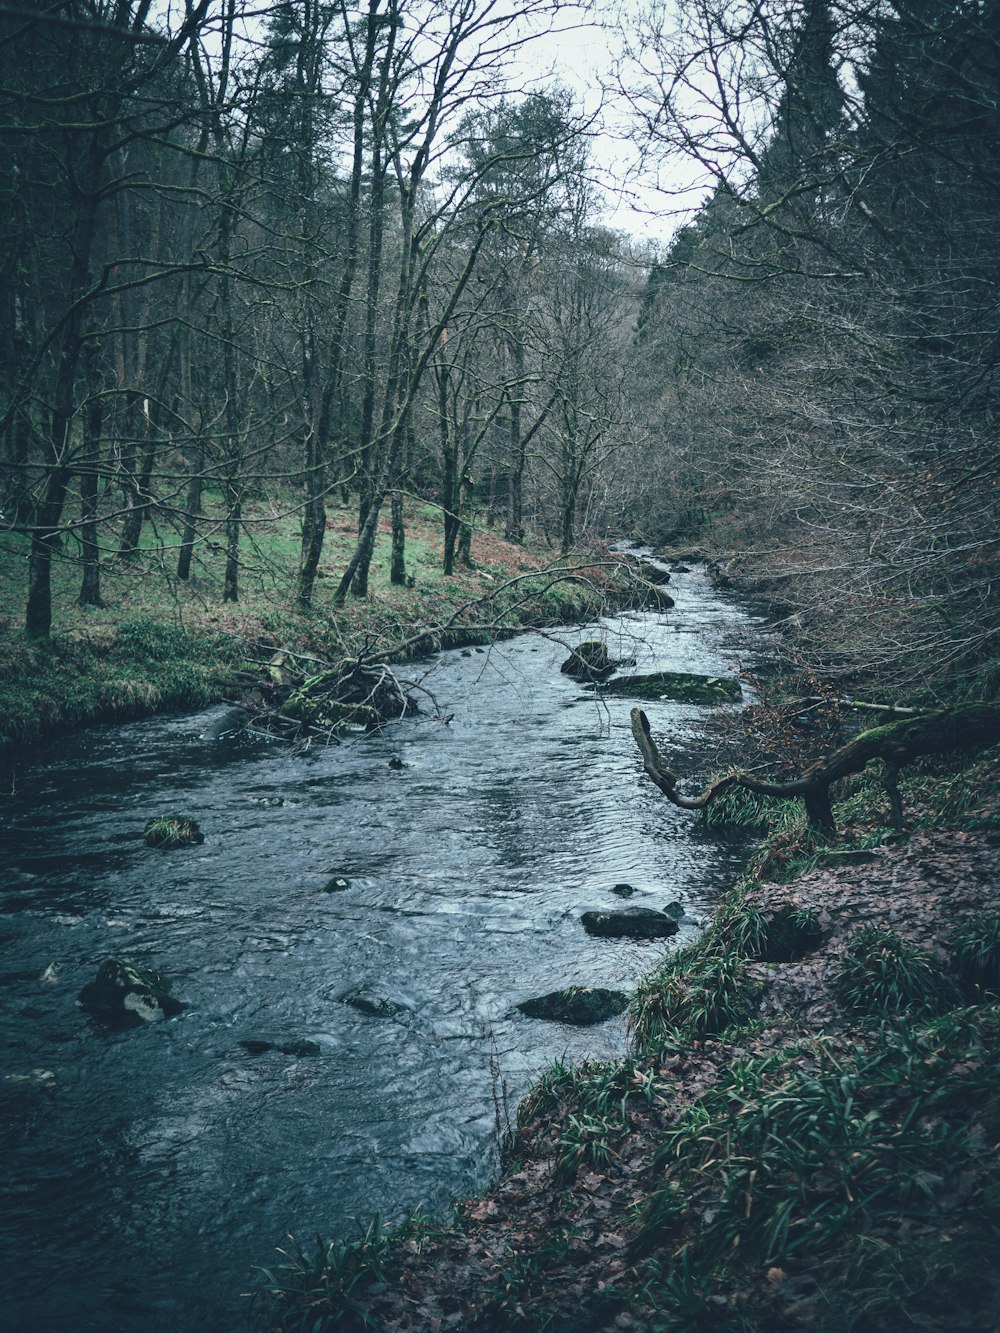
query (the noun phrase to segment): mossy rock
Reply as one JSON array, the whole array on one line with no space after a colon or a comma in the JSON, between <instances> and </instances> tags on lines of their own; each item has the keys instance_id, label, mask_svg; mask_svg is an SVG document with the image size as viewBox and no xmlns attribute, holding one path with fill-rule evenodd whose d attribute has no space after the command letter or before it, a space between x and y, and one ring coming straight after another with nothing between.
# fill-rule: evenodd
<instances>
[{"instance_id":1,"label":"mossy rock","mask_svg":"<svg viewBox=\"0 0 1000 1333\"><path fill-rule=\"evenodd\" d=\"M679 929L678 922L664 913L650 908L635 907L614 911L587 911L582 914L581 920L588 934L606 938L624 938L647 939L664 938L674 935Z\"/></svg>"},{"instance_id":2,"label":"mossy rock","mask_svg":"<svg viewBox=\"0 0 1000 1333\"><path fill-rule=\"evenodd\" d=\"M561 672L581 681L590 681L603 678L611 673L617 665L615 659L611 658L605 644L599 640L589 640L581 643L571 651L570 655L560 668Z\"/></svg>"},{"instance_id":3,"label":"mossy rock","mask_svg":"<svg viewBox=\"0 0 1000 1333\"><path fill-rule=\"evenodd\" d=\"M588 1026L603 1022L623 1012L628 1007L629 997L624 992L597 987L593 988L573 986L525 1001L517 1005L518 1010L529 1017L579 1026Z\"/></svg>"},{"instance_id":4,"label":"mossy rock","mask_svg":"<svg viewBox=\"0 0 1000 1333\"><path fill-rule=\"evenodd\" d=\"M655 584L646 588L643 604L647 609L669 610L676 605L674 598L666 592L665 587Z\"/></svg>"},{"instance_id":5,"label":"mossy rock","mask_svg":"<svg viewBox=\"0 0 1000 1333\"><path fill-rule=\"evenodd\" d=\"M184 1006L171 995L169 983L166 978L154 971L122 959L109 958L103 962L94 981L84 986L78 996L81 1005L107 1018L128 1025L159 1022L180 1012Z\"/></svg>"},{"instance_id":6,"label":"mossy rock","mask_svg":"<svg viewBox=\"0 0 1000 1333\"><path fill-rule=\"evenodd\" d=\"M149 820L145 826L144 835L147 845L167 849L179 847L201 845L205 840L195 819L188 815L174 814L155 817Z\"/></svg>"},{"instance_id":7,"label":"mossy rock","mask_svg":"<svg viewBox=\"0 0 1000 1333\"><path fill-rule=\"evenodd\" d=\"M657 672L642 675L622 676L603 683L600 687L604 693L646 700L671 700L677 702L708 705L738 701L743 697L739 682L729 677L719 677L683 672Z\"/></svg>"}]
</instances>

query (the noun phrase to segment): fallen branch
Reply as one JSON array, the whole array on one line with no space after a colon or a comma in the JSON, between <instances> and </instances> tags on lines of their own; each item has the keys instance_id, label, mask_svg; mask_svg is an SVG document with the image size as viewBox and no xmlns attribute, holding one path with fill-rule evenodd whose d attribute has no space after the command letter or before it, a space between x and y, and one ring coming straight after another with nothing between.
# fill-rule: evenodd
<instances>
[{"instance_id":1,"label":"fallen branch","mask_svg":"<svg viewBox=\"0 0 1000 1333\"><path fill-rule=\"evenodd\" d=\"M800 777L786 782L766 782L741 772L731 773L712 783L696 797L683 797L677 790L678 777L667 768L652 737L645 713L637 707L631 711L632 732L641 753L645 772L671 802L682 809L701 810L732 787L741 787L756 794L783 798L802 797L810 825L826 837L837 836L830 795L830 786L839 779L861 771L875 758L885 762L885 785L890 797L893 825L898 828L902 826L902 809L897 785L899 769L919 756L1000 742L1000 706L978 705L954 709L933 711L866 730L825 758L815 761Z\"/></svg>"}]
</instances>

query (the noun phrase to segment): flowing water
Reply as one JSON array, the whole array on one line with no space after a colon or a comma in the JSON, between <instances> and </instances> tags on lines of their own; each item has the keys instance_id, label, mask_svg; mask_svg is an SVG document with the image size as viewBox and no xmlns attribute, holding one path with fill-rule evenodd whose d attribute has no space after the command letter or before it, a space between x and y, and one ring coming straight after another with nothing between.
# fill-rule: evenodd
<instances>
[{"instance_id":1,"label":"flowing water","mask_svg":"<svg viewBox=\"0 0 1000 1333\"><path fill-rule=\"evenodd\" d=\"M248 734L226 708L83 731L5 769L0 850L0 1089L2 1184L0 1322L7 1331L223 1333L248 1326L254 1265L272 1265L289 1232L306 1246L380 1210L393 1217L421 1203L436 1210L488 1183L495 1161L496 1123L548 1063L621 1053L624 1020L583 1029L522 1017L516 1003L570 983L629 988L709 913L740 861L643 780L628 726L629 700L600 701L558 671L567 648L530 632L490 650L452 651L405 673L423 678L447 724L430 707L375 734L296 755L283 743ZM731 673L760 651L759 625L697 571L673 577L677 609L602 621L612 655L637 657L637 668ZM169 975L184 1012L164 1024L114 1031L87 1015L75 998L107 956L122 956ZM591 939L579 923L582 910L623 906L609 890L622 881L635 886L632 906L684 905L688 920L674 942ZM662 702L646 709L685 771L696 765L706 709ZM150 816L176 811L195 813L207 838L203 846L166 852L146 847L140 833ZM356 990L395 1002L396 1017L373 1017L342 1002ZM594 626L558 632L565 644L592 636ZM333 875L350 881L342 892L325 891Z\"/></svg>"}]
</instances>

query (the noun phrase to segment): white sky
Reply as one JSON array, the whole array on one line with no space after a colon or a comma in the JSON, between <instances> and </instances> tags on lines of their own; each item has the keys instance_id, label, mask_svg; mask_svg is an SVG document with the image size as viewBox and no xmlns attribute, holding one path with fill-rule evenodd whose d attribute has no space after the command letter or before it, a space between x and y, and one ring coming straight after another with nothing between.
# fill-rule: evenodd
<instances>
[{"instance_id":1,"label":"white sky","mask_svg":"<svg viewBox=\"0 0 1000 1333\"><path fill-rule=\"evenodd\" d=\"M591 144L592 160L600 190L607 202L602 222L635 239L637 247L662 246L685 220L698 200L697 191L678 197L678 191L691 191L695 181L683 163L658 164L669 189L656 190L649 173L640 172L638 150L627 138L629 115L627 104L611 90L619 42L614 28L619 11L634 12L640 4L653 3L663 12L674 0L585 0L579 8L569 5L555 21L557 31L534 38L510 64L511 88L545 88L555 80L571 88L584 112L597 118ZM245 33L255 42L261 39L269 0L242 0ZM167 27L176 27L183 17L183 0L162 0L162 15ZM213 16L219 16L227 0L216 0L212 7ZM517 0L508 0L514 14L521 11ZM349 8L356 11L363 0L349 0Z\"/></svg>"},{"instance_id":2,"label":"white sky","mask_svg":"<svg viewBox=\"0 0 1000 1333\"><path fill-rule=\"evenodd\" d=\"M523 63L525 84L535 79L541 89L554 77L574 91L584 111L598 117L598 127L592 141L592 159L606 200L605 224L634 238L639 246L651 244L662 246L689 217L704 193L696 187L694 168L683 162L658 163L656 169L667 189L657 189L652 169L642 170L636 145L629 141L630 108L614 87L614 69L620 54L620 40L616 31L616 20L621 11L635 11L639 0L591 0L588 12L567 13L560 32L537 38L526 51ZM652 0L663 11L672 0Z\"/></svg>"}]
</instances>

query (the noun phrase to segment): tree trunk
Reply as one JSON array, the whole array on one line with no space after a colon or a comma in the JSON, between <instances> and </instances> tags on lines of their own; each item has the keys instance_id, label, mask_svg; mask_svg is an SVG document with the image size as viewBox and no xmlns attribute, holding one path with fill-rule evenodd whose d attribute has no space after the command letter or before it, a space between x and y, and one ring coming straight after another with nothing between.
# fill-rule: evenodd
<instances>
[{"instance_id":1,"label":"tree trunk","mask_svg":"<svg viewBox=\"0 0 1000 1333\"><path fill-rule=\"evenodd\" d=\"M97 518L100 466L101 435L103 424L103 398L99 372L96 367L97 345L89 341L84 348L87 382L90 394L84 418L84 436L80 485L81 523L80 534L83 570L79 600L81 605L100 606L100 557Z\"/></svg>"},{"instance_id":2,"label":"tree trunk","mask_svg":"<svg viewBox=\"0 0 1000 1333\"><path fill-rule=\"evenodd\" d=\"M393 490L391 502L392 534L390 579L392 584L398 586L406 586L407 580L405 564L405 541L404 502L402 492L398 490Z\"/></svg>"},{"instance_id":3,"label":"tree trunk","mask_svg":"<svg viewBox=\"0 0 1000 1333\"><path fill-rule=\"evenodd\" d=\"M690 810L701 810L726 791L737 786L758 794L782 798L802 797L811 828L820 835L831 840L837 834L829 788L840 779L862 771L874 758L884 760L894 821L901 815L896 777L901 766L923 755L992 744L1000 740L1000 706L976 705L967 707L929 712L864 731L829 756L814 763L799 778L783 783L763 782L741 772L732 773L716 781L696 797L684 798L676 790L678 778L664 765L651 734L646 714L637 707L631 711L631 727L647 774L673 805Z\"/></svg>"},{"instance_id":4,"label":"tree trunk","mask_svg":"<svg viewBox=\"0 0 1000 1333\"><path fill-rule=\"evenodd\" d=\"M39 508L31 535L25 627L26 636L31 639L46 638L50 634L52 619L51 592L51 562L61 540L60 521L71 471L68 467L59 467L50 471L43 500Z\"/></svg>"},{"instance_id":5,"label":"tree trunk","mask_svg":"<svg viewBox=\"0 0 1000 1333\"><path fill-rule=\"evenodd\" d=\"M526 455L525 443L523 437L521 404L520 397L525 367L524 349L520 340L515 339L513 346L514 367L517 381L510 404L509 450L510 454L507 516L505 534L508 541L521 544L524 538L523 521L523 477Z\"/></svg>"}]
</instances>

